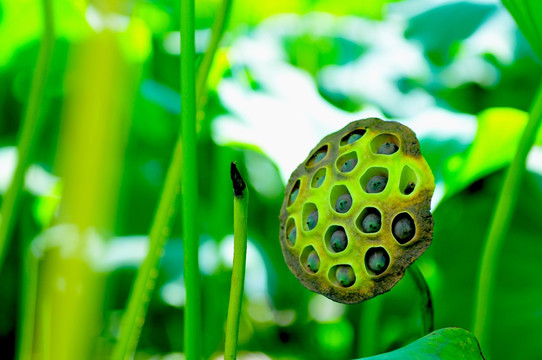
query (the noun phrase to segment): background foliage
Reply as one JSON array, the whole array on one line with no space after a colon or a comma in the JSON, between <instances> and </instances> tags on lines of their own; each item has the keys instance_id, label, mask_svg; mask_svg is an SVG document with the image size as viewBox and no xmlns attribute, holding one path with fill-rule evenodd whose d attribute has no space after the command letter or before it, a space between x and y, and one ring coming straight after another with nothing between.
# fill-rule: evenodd
<instances>
[{"instance_id":1,"label":"background foliage","mask_svg":"<svg viewBox=\"0 0 542 360\"><path fill-rule=\"evenodd\" d=\"M235 0L228 28L212 68L197 119L198 131L200 264L203 280L203 349L206 359L222 354L232 257L232 194L228 166L236 160L250 187L248 264L239 343L240 356L262 358L339 359L369 356L402 347L420 337L421 326L414 282L407 276L387 294L355 306L339 305L306 290L287 270L278 244L278 214L287 177L322 137L361 117L378 116L405 123L417 133L423 153L435 174L437 189L433 203L435 224L433 245L418 261L433 293L436 328L456 326L472 330L474 300L482 247L504 172L512 158L542 74L541 63L507 11L498 1L428 1L418 0L314 1L302 0L255 3ZM180 126L178 1L160 0L103 2L97 1L53 0L56 36L40 111L43 128L38 132L35 156L27 174L15 226L0 275L0 347L14 357L28 309L36 310L33 354L39 358L50 330L71 312L47 312L45 304L66 291L52 269L80 233L71 224L94 224L84 234L91 246L81 252L90 269L82 270L91 280L82 305L95 309L91 321L79 313L78 327L88 327L92 340L85 351L88 358L107 358L118 336L120 321L136 271L145 254L149 229ZM542 352L542 283L540 279L542 178L542 133L528 157L528 173L522 180L518 203L497 269L496 293L489 314L490 331L482 350L493 359L536 359ZM1 1L0 6L0 195L6 192L17 160L16 143L27 103L43 25L40 1ZM180 215L168 241L135 358L178 358L183 351L182 332L184 297ZM196 52L200 57L206 48L219 1L196 1ZM108 47L92 47L92 38L109 35ZM26 303L33 289L37 291L35 305Z\"/></svg>"}]
</instances>

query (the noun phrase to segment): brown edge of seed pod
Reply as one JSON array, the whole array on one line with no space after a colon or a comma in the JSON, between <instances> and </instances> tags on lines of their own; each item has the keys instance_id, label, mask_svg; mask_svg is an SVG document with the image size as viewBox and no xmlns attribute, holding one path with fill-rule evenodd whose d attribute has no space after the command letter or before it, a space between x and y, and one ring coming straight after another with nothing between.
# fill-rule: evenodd
<instances>
[{"instance_id":1,"label":"brown edge of seed pod","mask_svg":"<svg viewBox=\"0 0 542 360\"><path fill-rule=\"evenodd\" d=\"M309 180L312 175L320 166L309 169L305 165L310 158L325 144L338 144L342 137L357 129L371 129L379 132L394 134L401 139L401 152L405 155L417 158L421 156L419 143L413 131L400 123L392 121L385 121L378 118L369 118L353 121L341 129L324 137L310 152L306 159L294 170L285 188L285 195L280 214L280 242L284 258L289 268L305 287L314 292L319 293L335 301L347 304L356 304L374 297L390 290L404 275L406 268L425 252L432 240L433 228L433 218L430 211L430 204L433 193L434 187L424 187L423 192L420 197L424 200L402 210L416 215L415 223L419 227L416 231L417 235L416 241L402 245L402 256L394 257L390 269L383 275L374 278L372 290L362 292L358 289L346 288L338 288L328 283L322 283L320 276L310 275L300 265L298 256L293 252L287 242L286 226L289 215L287 210L289 193L297 180L304 176ZM328 147L328 154L322 164L324 165L334 161L338 154L337 145Z\"/></svg>"}]
</instances>

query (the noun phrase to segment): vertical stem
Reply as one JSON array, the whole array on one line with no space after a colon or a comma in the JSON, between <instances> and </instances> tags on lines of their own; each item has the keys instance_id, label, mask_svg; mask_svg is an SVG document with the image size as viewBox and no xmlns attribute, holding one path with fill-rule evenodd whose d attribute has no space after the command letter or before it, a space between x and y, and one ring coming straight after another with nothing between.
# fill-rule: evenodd
<instances>
[{"instance_id":1,"label":"vertical stem","mask_svg":"<svg viewBox=\"0 0 542 360\"><path fill-rule=\"evenodd\" d=\"M247 243L247 213L249 197L248 189L239 172L235 163L231 163L231 176L234 192L234 254L230 296L226 328L225 351L224 360L232 360L236 359L240 316L244 285Z\"/></svg>"},{"instance_id":2,"label":"vertical stem","mask_svg":"<svg viewBox=\"0 0 542 360\"><path fill-rule=\"evenodd\" d=\"M202 95L206 85L208 75L217 49L226 27L232 5L233 0L223 0L212 27L212 35L211 40L200 65L198 71L196 85L197 104L199 109L203 98Z\"/></svg>"},{"instance_id":3,"label":"vertical stem","mask_svg":"<svg viewBox=\"0 0 542 360\"><path fill-rule=\"evenodd\" d=\"M28 360L32 359L32 354L34 335L34 329L36 309L36 304L38 284L38 260L31 251L30 245L23 247L23 259L22 280L23 284L21 293L22 305L19 324L17 356L17 360Z\"/></svg>"},{"instance_id":4,"label":"vertical stem","mask_svg":"<svg viewBox=\"0 0 542 360\"><path fill-rule=\"evenodd\" d=\"M43 10L44 28L35 70L33 77L28 101L25 114L19 136L18 151L18 160L14 175L10 185L3 199L0 211L0 270L6 254L14 223L17 216L20 194L24 184L24 176L32 160L34 150L37 137L40 133L43 121L40 117L40 110L43 99L43 92L49 68L49 64L52 56L54 43L54 28L53 9L51 0L42 0Z\"/></svg>"},{"instance_id":5,"label":"vertical stem","mask_svg":"<svg viewBox=\"0 0 542 360\"><path fill-rule=\"evenodd\" d=\"M380 322L378 320L382 312L383 303L382 296L378 296L366 301L362 304L358 342L358 356L363 358L375 355L378 349L377 343L378 341L378 333L379 329L378 326Z\"/></svg>"},{"instance_id":6,"label":"vertical stem","mask_svg":"<svg viewBox=\"0 0 542 360\"><path fill-rule=\"evenodd\" d=\"M182 141L183 149L182 172L182 214L184 253L184 278L186 293L184 333L184 347L185 355L188 360L200 360L202 351L201 346L201 328L200 277L198 261L198 252L199 240L196 227L198 186L197 179L196 126L196 95L195 72L195 38L194 19L195 15L194 0L181 0L181 101Z\"/></svg>"},{"instance_id":7,"label":"vertical stem","mask_svg":"<svg viewBox=\"0 0 542 360\"><path fill-rule=\"evenodd\" d=\"M488 317L490 313L489 308L493 302L498 261L505 237L508 231L511 220L517 200L521 180L526 168L526 159L538 133L540 126L542 114L542 83L535 97L527 124L521 138L514 158L506 174L491 221L488 234L483 248L476 295L473 330L482 347L487 343L487 333L489 328Z\"/></svg>"},{"instance_id":8,"label":"vertical stem","mask_svg":"<svg viewBox=\"0 0 542 360\"><path fill-rule=\"evenodd\" d=\"M434 313L430 291L427 283L422 273L419 268L416 264L412 264L408 269L408 270L414 281L420 295L420 306L423 328L423 335L426 335L430 333L434 330Z\"/></svg>"}]
</instances>

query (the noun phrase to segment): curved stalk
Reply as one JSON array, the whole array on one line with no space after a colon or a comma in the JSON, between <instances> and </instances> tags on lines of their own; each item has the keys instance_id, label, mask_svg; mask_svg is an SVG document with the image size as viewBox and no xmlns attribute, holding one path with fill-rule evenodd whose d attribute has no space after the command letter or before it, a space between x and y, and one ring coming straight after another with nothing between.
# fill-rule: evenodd
<instances>
[{"instance_id":1,"label":"curved stalk","mask_svg":"<svg viewBox=\"0 0 542 360\"><path fill-rule=\"evenodd\" d=\"M232 360L236 359L240 317L241 307L243 295L247 245L247 213L249 197L249 192L235 164L231 163L231 176L233 184L234 194L234 254L229 305L228 310L226 329L225 351L224 360Z\"/></svg>"},{"instance_id":2,"label":"curved stalk","mask_svg":"<svg viewBox=\"0 0 542 360\"><path fill-rule=\"evenodd\" d=\"M423 334L424 336L430 333L434 330L434 311L430 291L427 283L420 269L416 264L412 264L407 270L412 277L420 295L420 306L423 328Z\"/></svg>"},{"instance_id":3,"label":"curved stalk","mask_svg":"<svg viewBox=\"0 0 542 360\"><path fill-rule=\"evenodd\" d=\"M54 29L53 6L51 0L42 0L43 10L44 27L35 70L33 77L28 101L25 114L19 136L18 151L18 159L16 169L10 185L2 200L0 212L0 269L1 269L7 250L15 221L18 212L20 195L24 184L24 177L31 163L35 147L36 139L41 131L43 120L40 116L40 111L44 95L43 94L53 52L54 42Z\"/></svg>"},{"instance_id":4,"label":"curved stalk","mask_svg":"<svg viewBox=\"0 0 542 360\"><path fill-rule=\"evenodd\" d=\"M511 220L517 200L521 180L526 168L526 159L538 133L542 116L542 83L535 97L527 124L524 130L514 157L505 177L490 224L488 234L483 249L476 294L473 330L482 347L487 343L487 334L489 327L488 318L493 301L498 261L505 238L508 232Z\"/></svg>"}]
</instances>

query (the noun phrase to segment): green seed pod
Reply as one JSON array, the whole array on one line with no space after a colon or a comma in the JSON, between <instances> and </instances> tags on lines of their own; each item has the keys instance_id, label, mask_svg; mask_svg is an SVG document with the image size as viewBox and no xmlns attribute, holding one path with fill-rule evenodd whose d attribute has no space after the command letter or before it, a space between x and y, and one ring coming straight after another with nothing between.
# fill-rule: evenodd
<instances>
[{"instance_id":1,"label":"green seed pod","mask_svg":"<svg viewBox=\"0 0 542 360\"><path fill-rule=\"evenodd\" d=\"M351 208L352 204L352 198L350 194L342 194L337 200L335 206L335 210L340 213L346 213Z\"/></svg>"},{"instance_id":2,"label":"green seed pod","mask_svg":"<svg viewBox=\"0 0 542 360\"><path fill-rule=\"evenodd\" d=\"M345 231L341 228L336 230L335 230L331 236L330 240L330 244L333 251L337 252L341 252L345 250L348 242L347 237Z\"/></svg>"},{"instance_id":3,"label":"green seed pod","mask_svg":"<svg viewBox=\"0 0 542 360\"><path fill-rule=\"evenodd\" d=\"M323 138L293 172L286 186L280 217L280 241L286 262L293 274L309 289L336 301L349 304L358 303L388 291L404 276L406 268L422 254L431 243L433 223L430 206L434 188L434 178L428 165L422 156L418 140L411 130L396 122L371 118L352 122L342 129Z\"/></svg>"},{"instance_id":4,"label":"green seed pod","mask_svg":"<svg viewBox=\"0 0 542 360\"><path fill-rule=\"evenodd\" d=\"M377 275L379 275L385 271L388 267L389 263L389 257L384 249L378 248L369 255L367 262L368 268Z\"/></svg>"},{"instance_id":5,"label":"green seed pod","mask_svg":"<svg viewBox=\"0 0 542 360\"><path fill-rule=\"evenodd\" d=\"M353 170L357 164L357 159L353 158L345 161L341 167L340 171L343 172L349 172Z\"/></svg>"},{"instance_id":6,"label":"green seed pod","mask_svg":"<svg viewBox=\"0 0 542 360\"><path fill-rule=\"evenodd\" d=\"M372 233L377 232L380 230L381 226L381 218L378 214L372 213L368 213L365 217L362 222L362 228L365 233Z\"/></svg>"},{"instance_id":7,"label":"green seed pod","mask_svg":"<svg viewBox=\"0 0 542 360\"><path fill-rule=\"evenodd\" d=\"M388 179L384 176L376 175L378 176L373 176L368 182L366 186L366 192L369 193L379 193L383 191L385 189Z\"/></svg>"},{"instance_id":8,"label":"green seed pod","mask_svg":"<svg viewBox=\"0 0 542 360\"><path fill-rule=\"evenodd\" d=\"M352 286L355 282L356 278L355 274L351 266L347 265L340 265L342 266L338 266L335 275L336 275L336 279L339 284L344 287L348 287Z\"/></svg>"},{"instance_id":9,"label":"green seed pod","mask_svg":"<svg viewBox=\"0 0 542 360\"><path fill-rule=\"evenodd\" d=\"M320 259L316 251L312 250L308 255L307 260L307 267L309 270L313 272L317 272L319 270L320 264Z\"/></svg>"},{"instance_id":10,"label":"green seed pod","mask_svg":"<svg viewBox=\"0 0 542 360\"><path fill-rule=\"evenodd\" d=\"M394 153L397 152L398 148L399 147L395 144L391 142L385 142L387 143L383 143L379 148L377 152L377 154L384 154L389 155Z\"/></svg>"},{"instance_id":11,"label":"green seed pod","mask_svg":"<svg viewBox=\"0 0 542 360\"><path fill-rule=\"evenodd\" d=\"M312 230L317 225L318 221L318 212L319 211L315 210L311 212L307 218L306 223L308 230Z\"/></svg>"}]
</instances>

